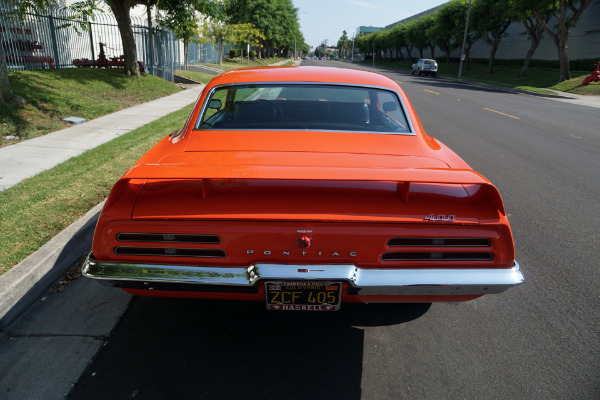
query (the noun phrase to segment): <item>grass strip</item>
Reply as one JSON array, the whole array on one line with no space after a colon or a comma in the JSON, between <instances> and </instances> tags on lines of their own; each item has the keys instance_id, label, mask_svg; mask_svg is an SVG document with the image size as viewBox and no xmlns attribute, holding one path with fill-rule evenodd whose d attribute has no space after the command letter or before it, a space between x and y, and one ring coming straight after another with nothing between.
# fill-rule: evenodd
<instances>
[{"instance_id":1,"label":"grass strip","mask_svg":"<svg viewBox=\"0 0 600 400\"><path fill-rule=\"evenodd\" d=\"M175 74L201 83L207 84L210 80L216 76L211 74L203 73L195 71L177 70L176 69Z\"/></svg>"},{"instance_id":2,"label":"grass strip","mask_svg":"<svg viewBox=\"0 0 600 400\"><path fill-rule=\"evenodd\" d=\"M156 143L170 133L181 128L193 105L190 105L78 156L22 182L0 193L0 274L4 273L19 262L35 251L62 230L82 216L94 206L107 197L113 185L119 177Z\"/></svg>"},{"instance_id":3,"label":"grass strip","mask_svg":"<svg viewBox=\"0 0 600 400\"><path fill-rule=\"evenodd\" d=\"M261 60L257 59L253 60L251 59L249 64L247 58L242 61L238 60L224 59L222 65L216 64L201 64L203 65L224 71L235 69L251 67L257 67L270 65L284 60L288 60L290 58L275 57Z\"/></svg>"}]
</instances>

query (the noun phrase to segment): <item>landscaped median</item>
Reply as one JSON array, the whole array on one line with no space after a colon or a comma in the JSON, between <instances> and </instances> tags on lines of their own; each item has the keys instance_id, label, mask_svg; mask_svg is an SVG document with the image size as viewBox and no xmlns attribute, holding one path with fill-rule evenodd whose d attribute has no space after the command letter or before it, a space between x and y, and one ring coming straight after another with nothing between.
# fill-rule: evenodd
<instances>
[{"instance_id":1,"label":"landscaped median","mask_svg":"<svg viewBox=\"0 0 600 400\"><path fill-rule=\"evenodd\" d=\"M0 192L0 275L38 249L45 243L108 196L112 186L120 176L156 143L170 133L182 127L191 109L191 105L73 158L49 170L45 171L10 188Z\"/></svg>"}]
</instances>

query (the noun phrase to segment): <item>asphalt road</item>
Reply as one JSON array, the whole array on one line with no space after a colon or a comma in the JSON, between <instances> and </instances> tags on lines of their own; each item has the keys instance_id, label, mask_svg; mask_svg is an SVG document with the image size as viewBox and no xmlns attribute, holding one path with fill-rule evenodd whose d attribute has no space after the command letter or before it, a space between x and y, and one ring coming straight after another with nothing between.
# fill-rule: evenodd
<instances>
[{"instance_id":1,"label":"asphalt road","mask_svg":"<svg viewBox=\"0 0 600 400\"><path fill-rule=\"evenodd\" d=\"M263 304L223 303L135 298L108 342L71 393L69 399L198 399L578 399L600 399L600 307L599 272L600 246L598 226L600 219L600 114L597 109L558 102L541 97L495 90L440 79L387 72L389 76L401 83L419 115L426 131L447 144L500 189L511 221L519 261L526 278L525 284L501 294L458 304L345 306L337 313L280 313L263 311ZM315 61L317 65L348 66L342 63Z\"/></svg>"}]
</instances>

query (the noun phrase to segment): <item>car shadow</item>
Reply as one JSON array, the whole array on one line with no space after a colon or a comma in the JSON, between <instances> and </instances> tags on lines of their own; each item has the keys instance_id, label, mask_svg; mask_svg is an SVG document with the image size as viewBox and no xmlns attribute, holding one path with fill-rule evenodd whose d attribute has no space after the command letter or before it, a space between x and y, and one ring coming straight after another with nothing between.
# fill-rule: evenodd
<instances>
[{"instance_id":1,"label":"car shadow","mask_svg":"<svg viewBox=\"0 0 600 400\"><path fill-rule=\"evenodd\" d=\"M406 323L420 317L428 311L430 304L343 305L338 312L286 312L266 311L262 303L200 301L179 299L134 298L128 310L108 342L74 388L68 399L108 398L113 399L139 398L148 399L256 399L275 398L298 399L327 398L360 399L364 340L364 331L359 327Z\"/></svg>"}]
</instances>

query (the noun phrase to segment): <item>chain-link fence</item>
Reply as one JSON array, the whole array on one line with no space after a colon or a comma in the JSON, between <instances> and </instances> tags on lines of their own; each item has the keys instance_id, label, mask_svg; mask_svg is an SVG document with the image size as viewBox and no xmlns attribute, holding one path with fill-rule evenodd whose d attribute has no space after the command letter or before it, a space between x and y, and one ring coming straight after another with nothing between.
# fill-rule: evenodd
<instances>
[{"instance_id":1,"label":"chain-link fence","mask_svg":"<svg viewBox=\"0 0 600 400\"><path fill-rule=\"evenodd\" d=\"M188 45L188 63L191 64L209 63L218 64L218 48L211 43L191 42ZM229 54L229 51L232 46L228 44L223 44L223 55L226 56Z\"/></svg>"}]
</instances>

